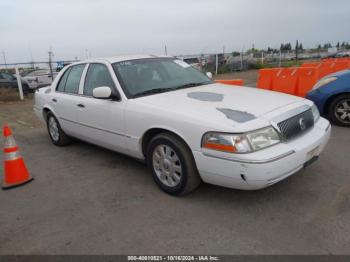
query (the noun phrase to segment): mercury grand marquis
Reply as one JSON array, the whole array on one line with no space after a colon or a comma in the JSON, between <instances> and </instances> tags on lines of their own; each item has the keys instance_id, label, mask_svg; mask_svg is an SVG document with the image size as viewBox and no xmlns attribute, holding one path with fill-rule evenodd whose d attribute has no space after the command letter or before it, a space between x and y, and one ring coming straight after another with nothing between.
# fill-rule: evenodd
<instances>
[{"instance_id":1,"label":"mercury grand marquis","mask_svg":"<svg viewBox=\"0 0 350 262\"><path fill-rule=\"evenodd\" d=\"M319 115L319 111L311 101L290 95L247 87L230 86L216 83L211 80L210 74L203 74L183 61L175 58L149 55L139 55L87 60L72 64L64 68L49 87L42 88L36 91L34 109L37 116L47 124L48 133L54 145L61 146L68 145L74 137L145 161L149 167L156 183L165 192L174 195L183 195L192 191L202 182L243 190L256 190L270 186L286 178L315 161L323 150L329 139L331 131L330 123Z\"/></svg>"}]
</instances>

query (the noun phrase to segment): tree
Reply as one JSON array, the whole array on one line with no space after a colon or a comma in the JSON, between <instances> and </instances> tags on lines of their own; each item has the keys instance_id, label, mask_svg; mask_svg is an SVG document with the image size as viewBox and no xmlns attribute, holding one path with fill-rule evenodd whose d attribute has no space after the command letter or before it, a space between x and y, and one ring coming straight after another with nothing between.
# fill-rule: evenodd
<instances>
[{"instance_id":1,"label":"tree","mask_svg":"<svg viewBox=\"0 0 350 262\"><path fill-rule=\"evenodd\" d=\"M339 50L340 47L340 43L338 42L336 46Z\"/></svg>"},{"instance_id":2,"label":"tree","mask_svg":"<svg viewBox=\"0 0 350 262\"><path fill-rule=\"evenodd\" d=\"M299 46L299 50L304 50L303 47L302 43L300 43Z\"/></svg>"},{"instance_id":3,"label":"tree","mask_svg":"<svg viewBox=\"0 0 350 262\"><path fill-rule=\"evenodd\" d=\"M324 49L332 48L332 44L328 42L329 43L324 44Z\"/></svg>"}]
</instances>

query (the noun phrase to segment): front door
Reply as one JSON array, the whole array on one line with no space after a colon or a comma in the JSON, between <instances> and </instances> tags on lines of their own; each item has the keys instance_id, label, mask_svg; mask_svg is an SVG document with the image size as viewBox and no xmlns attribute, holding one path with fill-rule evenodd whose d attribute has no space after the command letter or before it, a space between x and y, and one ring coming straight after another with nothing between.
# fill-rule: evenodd
<instances>
[{"instance_id":1,"label":"front door","mask_svg":"<svg viewBox=\"0 0 350 262\"><path fill-rule=\"evenodd\" d=\"M80 133L82 138L88 141L116 151L124 151L126 147L126 142L124 122L124 113L125 101L116 101L109 99L97 99L92 96L92 90L97 87L106 86L112 89L116 89L116 88L110 73L111 73L106 65L97 63L91 63L87 71L81 96L80 96L82 107L79 108L78 113L78 121L81 126L81 131Z\"/></svg>"}]
</instances>

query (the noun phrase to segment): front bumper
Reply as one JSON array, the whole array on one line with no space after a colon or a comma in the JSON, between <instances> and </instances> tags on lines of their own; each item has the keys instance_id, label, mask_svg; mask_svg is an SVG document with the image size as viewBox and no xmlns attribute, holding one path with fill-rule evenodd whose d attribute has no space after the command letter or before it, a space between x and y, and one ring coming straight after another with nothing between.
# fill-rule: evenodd
<instances>
[{"instance_id":1,"label":"front bumper","mask_svg":"<svg viewBox=\"0 0 350 262\"><path fill-rule=\"evenodd\" d=\"M302 169L306 163L321 153L329 140L331 132L331 128L329 122L321 117L312 130L300 137L287 143L281 143L275 146L249 154L229 156L213 156L203 152L193 151L198 170L203 181L208 183L236 189L251 190L255 190L264 188L274 184L284 179Z\"/></svg>"}]
</instances>

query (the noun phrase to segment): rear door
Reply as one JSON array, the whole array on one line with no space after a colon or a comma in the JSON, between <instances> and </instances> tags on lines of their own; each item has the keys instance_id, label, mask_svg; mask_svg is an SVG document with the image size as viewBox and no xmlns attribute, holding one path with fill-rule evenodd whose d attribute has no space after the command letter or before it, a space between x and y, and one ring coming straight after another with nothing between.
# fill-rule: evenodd
<instances>
[{"instance_id":1,"label":"rear door","mask_svg":"<svg viewBox=\"0 0 350 262\"><path fill-rule=\"evenodd\" d=\"M81 78L84 70L87 64L79 64L70 67L66 70L59 81L51 100L51 104L62 128L67 134L75 136L79 136L80 130L80 126L77 118L78 110L81 106L79 94L79 89L81 82Z\"/></svg>"},{"instance_id":2,"label":"rear door","mask_svg":"<svg viewBox=\"0 0 350 262\"><path fill-rule=\"evenodd\" d=\"M116 151L125 151L125 140L124 113L125 101L117 101L110 99L97 99L92 96L92 92L95 87L107 86L116 91L117 90L111 74L112 70L108 65L100 63L91 63L87 71L80 98L82 106L78 110L78 120L81 126L80 137L88 141Z\"/></svg>"}]
</instances>

